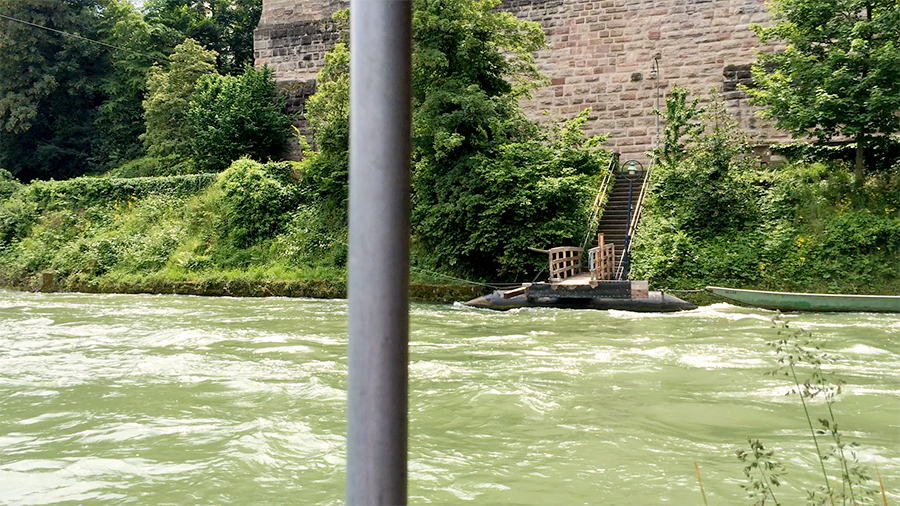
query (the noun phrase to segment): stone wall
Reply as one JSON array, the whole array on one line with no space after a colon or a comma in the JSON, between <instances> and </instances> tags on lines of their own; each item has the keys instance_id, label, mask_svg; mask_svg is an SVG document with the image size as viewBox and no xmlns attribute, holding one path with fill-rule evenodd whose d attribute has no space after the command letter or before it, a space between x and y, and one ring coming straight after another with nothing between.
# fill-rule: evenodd
<instances>
[{"instance_id":1,"label":"stone wall","mask_svg":"<svg viewBox=\"0 0 900 506\"><path fill-rule=\"evenodd\" d=\"M501 7L526 20L539 22L546 33L549 48L537 54L538 68L550 78L550 84L537 91L531 100L523 104L530 116L540 121L572 117L588 106L593 110L586 128L590 134L609 134L609 146L622 154L623 159L636 158L646 162L645 152L654 146L657 140L657 117L652 112L658 98L664 108L666 93L675 86L687 87L694 94L707 96L710 89L720 90L732 114L739 120L743 128L762 141L782 141L786 136L761 122L737 85L750 83L749 66L755 59L754 49L760 44L749 29L751 23L764 23L770 18L763 0L506 0ZM278 81L292 91L295 108L315 89L313 79L324 63L323 54L338 39L330 14L349 3L335 0L264 0L261 21L255 35L256 62L274 67Z\"/></svg>"},{"instance_id":2,"label":"stone wall","mask_svg":"<svg viewBox=\"0 0 900 506\"><path fill-rule=\"evenodd\" d=\"M339 38L338 25L330 18L335 11L350 6L346 0L264 0L260 22L254 33L254 50L255 62L258 67L266 65L274 69L277 82L286 93L289 110L300 113L295 124L303 134L308 134L308 123L302 115L303 108L306 98L315 92L315 78L324 65L324 56ZM285 148L285 157L292 159L300 159L299 145L292 137Z\"/></svg>"}]
</instances>

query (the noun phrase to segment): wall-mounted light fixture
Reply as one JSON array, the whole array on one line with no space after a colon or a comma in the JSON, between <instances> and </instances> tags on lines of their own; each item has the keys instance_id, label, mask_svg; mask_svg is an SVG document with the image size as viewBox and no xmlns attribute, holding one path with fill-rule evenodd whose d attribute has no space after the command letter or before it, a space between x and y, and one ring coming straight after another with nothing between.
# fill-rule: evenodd
<instances>
[{"instance_id":1,"label":"wall-mounted light fixture","mask_svg":"<svg viewBox=\"0 0 900 506\"><path fill-rule=\"evenodd\" d=\"M649 74L649 80L656 80L656 95L655 100L656 122L656 147L657 151L660 147L661 138L660 131L660 117L661 113L660 106L660 83L661 77L660 73L659 60L662 58L660 52L653 55L650 73Z\"/></svg>"}]
</instances>

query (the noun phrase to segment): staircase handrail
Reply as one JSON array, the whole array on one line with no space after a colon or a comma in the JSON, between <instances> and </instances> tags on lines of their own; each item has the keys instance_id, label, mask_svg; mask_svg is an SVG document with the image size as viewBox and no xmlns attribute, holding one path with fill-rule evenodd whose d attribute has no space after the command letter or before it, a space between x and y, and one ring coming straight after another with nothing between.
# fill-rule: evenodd
<instances>
[{"instance_id":1,"label":"staircase handrail","mask_svg":"<svg viewBox=\"0 0 900 506\"><path fill-rule=\"evenodd\" d=\"M586 249L593 235L593 229L602 217L604 206L604 202L608 197L608 190L613 174L618 166L619 160L619 153L612 153L607 172L598 190L591 208L591 214L588 221L588 229L582 244L582 249Z\"/></svg>"},{"instance_id":2,"label":"staircase handrail","mask_svg":"<svg viewBox=\"0 0 900 506\"><path fill-rule=\"evenodd\" d=\"M642 213L643 205L646 195L648 187L649 178L653 168L653 161L652 158L645 172L639 196L635 206L635 210L631 218L626 236L625 247L623 251L616 270L616 279L623 279L624 274L625 262L629 256L633 246L633 242L632 238Z\"/></svg>"}]
</instances>

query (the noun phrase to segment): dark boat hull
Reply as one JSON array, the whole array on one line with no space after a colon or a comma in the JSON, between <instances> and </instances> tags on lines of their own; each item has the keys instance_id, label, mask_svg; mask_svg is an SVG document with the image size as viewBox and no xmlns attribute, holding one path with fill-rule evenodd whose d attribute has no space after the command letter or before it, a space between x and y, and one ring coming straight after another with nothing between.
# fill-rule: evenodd
<instances>
[{"instance_id":1,"label":"dark boat hull","mask_svg":"<svg viewBox=\"0 0 900 506\"><path fill-rule=\"evenodd\" d=\"M698 306L663 292L655 291L647 293L647 297L592 297L586 298L542 296L532 297L522 294L507 298L503 297L504 291L496 291L490 294L466 302L468 306L487 308L497 310L506 310L525 307L543 307L554 308L607 310L611 309L640 312L670 312L694 309Z\"/></svg>"}]
</instances>

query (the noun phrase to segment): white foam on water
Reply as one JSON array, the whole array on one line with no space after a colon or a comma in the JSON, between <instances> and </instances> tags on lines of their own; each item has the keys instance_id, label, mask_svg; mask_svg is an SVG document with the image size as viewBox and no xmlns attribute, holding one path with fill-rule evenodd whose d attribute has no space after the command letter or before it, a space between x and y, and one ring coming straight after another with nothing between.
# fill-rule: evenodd
<instances>
[{"instance_id":1,"label":"white foam on water","mask_svg":"<svg viewBox=\"0 0 900 506\"><path fill-rule=\"evenodd\" d=\"M843 349L837 352L842 355L848 354L871 355L891 355L890 351L883 349L869 346L862 344L858 344L849 348Z\"/></svg>"}]
</instances>

